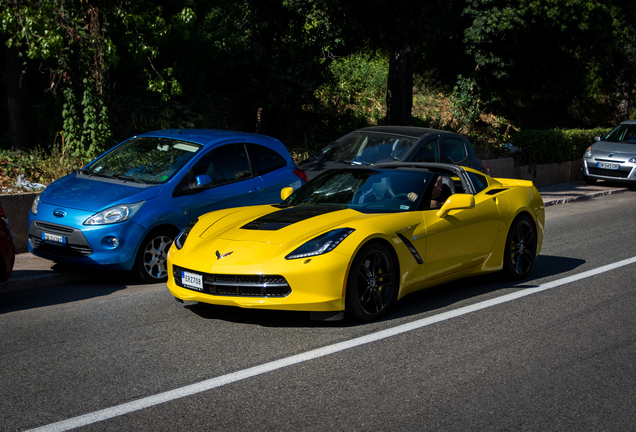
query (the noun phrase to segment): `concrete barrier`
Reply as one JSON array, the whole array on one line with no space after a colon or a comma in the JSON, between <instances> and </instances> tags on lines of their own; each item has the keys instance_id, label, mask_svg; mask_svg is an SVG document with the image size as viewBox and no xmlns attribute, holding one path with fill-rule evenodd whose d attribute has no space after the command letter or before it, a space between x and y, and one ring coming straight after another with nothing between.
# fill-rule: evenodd
<instances>
[{"instance_id":1,"label":"concrete barrier","mask_svg":"<svg viewBox=\"0 0 636 432\"><path fill-rule=\"evenodd\" d=\"M492 177L499 177L531 180L539 187L582 179L580 168L581 160L573 161L557 164L545 164L534 166L524 166L516 167L513 158L500 158L502 159L484 160L484 164L489 168ZM33 200L38 193L21 193L23 194L0 195L0 201L9 221L9 227L13 234L17 253L27 252L28 216Z\"/></svg>"},{"instance_id":2,"label":"concrete barrier","mask_svg":"<svg viewBox=\"0 0 636 432\"><path fill-rule=\"evenodd\" d=\"M573 181L582 180L581 167L581 160L572 161L561 163L541 164L534 166L515 166L513 158L500 158L502 159L484 160L483 162L490 170L490 176L495 177L522 179L533 181L536 187L540 187Z\"/></svg>"}]
</instances>

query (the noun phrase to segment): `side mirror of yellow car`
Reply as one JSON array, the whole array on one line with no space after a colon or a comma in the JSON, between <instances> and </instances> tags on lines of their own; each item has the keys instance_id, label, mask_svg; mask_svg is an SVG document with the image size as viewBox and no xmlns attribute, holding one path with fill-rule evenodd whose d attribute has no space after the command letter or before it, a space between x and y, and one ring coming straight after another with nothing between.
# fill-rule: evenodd
<instances>
[{"instance_id":1,"label":"side mirror of yellow car","mask_svg":"<svg viewBox=\"0 0 636 432\"><path fill-rule=\"evenodd\" d=\"M470 209L475 207L475 200L473 195L469 194L453 194L448 198L437 213L437 217L443 218L447 216L450 211L457 210Z\"/></svg>"},{"instance_id":2,"label":"side mirror of yellow car","mask_svg":"<svg viewBox=\"0 0 636 432\"><path fill-rule=\"evenodd\" d=\"M292 187L286 187L281 190L281 198L283 201L289 197L294 191Z\"/></svg>"}]
</instances>

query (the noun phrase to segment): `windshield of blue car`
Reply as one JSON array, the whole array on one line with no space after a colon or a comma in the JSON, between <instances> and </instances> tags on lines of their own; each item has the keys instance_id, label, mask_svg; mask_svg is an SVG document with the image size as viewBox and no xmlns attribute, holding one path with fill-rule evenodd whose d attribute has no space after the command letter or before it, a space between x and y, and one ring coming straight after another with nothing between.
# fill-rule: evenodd
<instances>
[{"instance_id":1,"label":"windshield of blue car","mask_svg":"<svg viewBox=\"0 0 636 432\"><path fill-rule=\"evenodd\" d=\"M604 139L604 141L618 142L622 142L636 144L636 124L621 124L612 130Z\"/></svg>"},{"instance_id":2,"label":"windshield of blue car","mask_svg":"<svg viewBox=\"0 0 636 432\"><path fill-rule=\"evenodd\" d=\"M374 169L361 169L347 169L327 171L306 184L295 192L280 205L283 206L334 205L344 208L351 208L364 213L373 213L402 212L416 210L436 175L430 172L422 170Z\"/></svg>"},{"instance_id":3,"label":"windshield of blue car","mask_svg":"<svg viewBox=\"0 0 636 432\"><path fill-rule=\"evenodd\" d=\"M152 137L136 137L122 144L94 161L81 171L82 174L138 183L157 184L166 182L188 162L202 146L198 144L172 139Z\"/></svg>"},{"instance_id":4,"label":"windshield of blue car","mask_svg":"<svg viewBox=\"0 0 636 432\"><path fill-rule=\"evenodd\" d=\"M369 165L377 163L381 161L401 160L411 147L413 147L417 139L407 136L373 132L352 132L326 147L319 156L319 160L339 161L363 165Z\"/></svg>"}]
</instances>

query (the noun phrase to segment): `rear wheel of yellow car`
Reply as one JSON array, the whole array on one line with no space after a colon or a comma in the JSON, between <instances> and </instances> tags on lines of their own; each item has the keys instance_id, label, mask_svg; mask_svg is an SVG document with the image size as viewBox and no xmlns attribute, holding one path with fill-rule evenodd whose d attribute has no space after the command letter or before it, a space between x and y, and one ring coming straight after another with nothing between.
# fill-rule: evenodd
<instances>
[{"instance_id":1,"label":"rear wheel of yellow car","mask_svg":"<svg viewBox=\"0 0 636 432\"><path fill-rule=\"evenodd\" d=\"M520 215L514 220L508 233L504 254L504 268L508 275L514 279L522 279L526 277L530 271L535 260L537 248L537 233L534 221L528 215Z\"/></svg>"},{"instance_id":2,"label":"rear wheel of yellow car","mask_svg":"<svg viewBox=\"0 0 636 432\"><path fill-rule=\"evenodd\" d=\"M396 296L398 279L396 265L388 248L378 242L364 246L357 254L352 264L348 277L346 289L345 311L348 316L357 320L368 321L376 320L385 314Z\"/></svg>"}]
</instances>

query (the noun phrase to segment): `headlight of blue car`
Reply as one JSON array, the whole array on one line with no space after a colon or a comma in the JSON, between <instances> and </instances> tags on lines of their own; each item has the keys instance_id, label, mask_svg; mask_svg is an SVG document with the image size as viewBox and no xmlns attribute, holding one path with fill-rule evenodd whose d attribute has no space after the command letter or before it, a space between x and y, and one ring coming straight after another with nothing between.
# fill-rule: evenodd
<instances>
[{"instance_id":1,"label":"headlight of blue car","mask_svg":"<svg viewBox=\"0 0 636 432\"><path fill-rule=\"evenodd\" d=\"M39 202L40 202L41 194L38 194L34 199L33 203L32 204L31 210L34 215L37 215Z\"/></svg>"},{"instance_id":2,"label":"headlight of blue car","mask_svg":"<svg viewBox=\"0 0 636 432\"><path fill-rule=\"evenodd\" d=\"M133 217L143 205L146 202L144 201L132 204L123 204L111 207L96 214L88 218L84 223L84 225L101 225L119 223L127 220Z\"/></svg>"},{"instance_id":3,"label":"headlight of blue car","mask_svg":"<svg viewBox=\"0 0 636 432\"><path fill-rule=\"evenodd\" d=\"M348 228L343 228L339 229L333 230L312 239L301 246L285 257L287 260L311 257L327 253L334 249L336 247L349 235L354 231L354 229Z\"/></svg>"}]
</instances>

